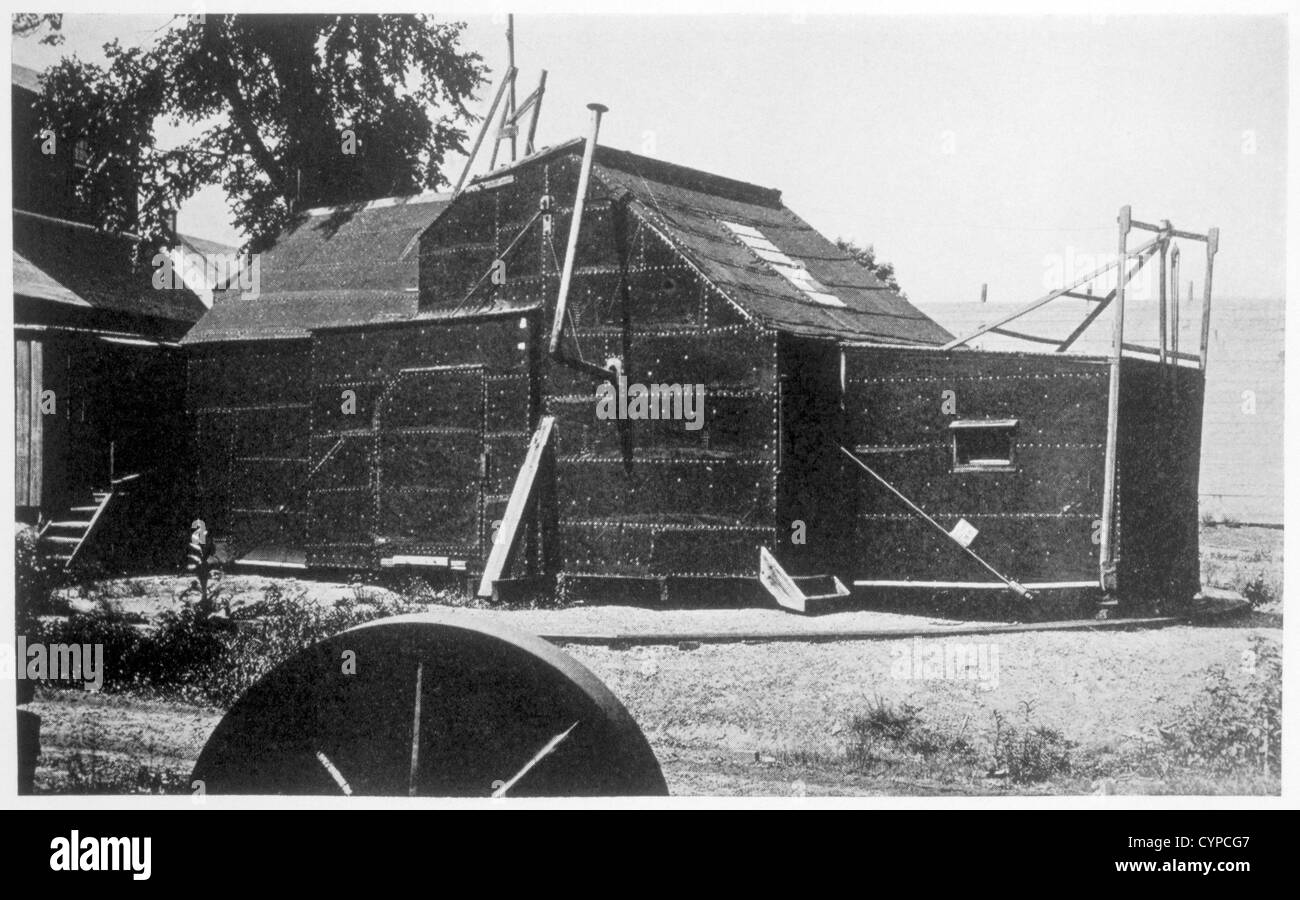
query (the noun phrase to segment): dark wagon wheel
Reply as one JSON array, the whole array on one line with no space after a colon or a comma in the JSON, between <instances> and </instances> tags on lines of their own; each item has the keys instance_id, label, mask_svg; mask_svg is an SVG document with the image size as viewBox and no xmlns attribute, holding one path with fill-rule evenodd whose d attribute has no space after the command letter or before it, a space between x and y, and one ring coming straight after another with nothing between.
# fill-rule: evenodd
<instances>
[{"instance_id":1,"label":"dark wagon wheel","mask_svg":"<svg viewBox=\"0 0 1300 900\"><path fill-rule=\"evenodd\" d=\"M466 615L420 614L385 619L352 628L296 654L249 689L222 719L202 751L191 776L208 793L325 795L438 796L615 796L664 795L668 792L657 760L638 726L614 695L588 669L540 638Z\"/></svg>"}]
</instances>

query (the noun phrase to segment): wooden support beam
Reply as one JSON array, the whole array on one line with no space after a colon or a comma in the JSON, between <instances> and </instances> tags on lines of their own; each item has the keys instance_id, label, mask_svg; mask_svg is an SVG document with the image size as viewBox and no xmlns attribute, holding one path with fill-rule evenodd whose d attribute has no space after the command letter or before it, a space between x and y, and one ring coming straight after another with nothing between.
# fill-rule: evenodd
<instances>
[{"instance_id":1,"label":"wooden support beam","mask_svg":"<svg viewBox=\"0 0 1300 900\"><path fill-rule=\"evenodd\" d=\"M1125 311L1125 291L1127 278L1120 276L1117 280L1115 291L1115 308L1108 392L1108 407L1105 452L1102 518L1099 559L1100 583L1107 592L1115 590L1115 560L1113 536L1115 515L1120 387L1121 366ZM1127 239L1131 226L1131 208L1126 205L1120 209L1118 217L1118 238L1117 261L1126 267L1128 258Z\"/></svg>"},{"instance_id":2,"label":"wooden support beam","mask_svg":"<svg viewBox=\"0 0 1300 900\"><path fill-rule=\"evenodd\" d=\"M509 138L513 144L518 130L511 122L510 106L508 102L502 108L495 135L491 154L487 168L489 172L496 168L499 153L502 142ZM510 92L513 96L514 90L514 79L511 79Z\"/></svg>"},{"instance_id":3,"label":"wooden support beam","mask_svg":"<svg viewBox=\"0 0 1300 900\"><path fill-rule=\"evenodd\" d=\"M991 591L1005 591L1007 586L1000 582L955 582L933 581L879 580L858 580L853 582L855 587L893 589L961 590L966 591L982 590ZM1098 581L1071 581L1026 583L1022 586L1031 591L1047 590L1094 589L1099 587Z\"/></svg>"},{"instance_id":4,"label":"wooden support beam","mask_svg":"<svg viewBox=\"0 0 1300 900\"><path fill-rule=\"evenodd\" d=\"M460 193L472 167L487 132L491 125L499 105L506 91L507 86L512 83L516 75L516 70L512 65L507 71L502 81L499 85L488 112L484 119L468 158L459 178L453 190L453 198Z\"/></svg>"},{"instance_id":5,"label":"wooden support beam","mask_svg":"<svg viewBox=\"0 0 1300 900\"><path fill-rule=\"evenodd\" d=\"M1159 361L1162 365L1166 362L1167 342L1167 304L1168 292L1167 285L1168 263L1168 240L1161 242L1160 249L1159 297L1159 308L1158 312L1159 324ZM1167 219L1162 224L1166 233L1172 227Z\"/></svg>"},{"instance_id":6,"label":"wooden support beam","mask_svg":"<svg viewBox=\"0 0 1300 900\"><path fill-rule=\"evenodd\" d=\"M1170 307L1170 328L1169 345L1172 352L1176 355L1179 347L1180 309L1179 279L1180 253L1178 245L1174 243L1170 252L1170 272L1171 284Z\"/></svg>"},{"instance_id":7,"label":"wooden support beam","mask_svg":"<svg viewBox=\"0 0 1300 900\"><path fill-rule=\"evenodd\" d=\"M1123 350L1137 353L1149 354L1155 356L1161 356L1162 351L1158 348L1124 342L1123 346ZM1167 349L1162 353L1170 359L1175 360L1180 359L1190 361L1194 361L1199 363L1200 357L1196 355L1183 352L1175 352Z\"/></svg>"},{"instance_id":8,"label":"wooden support beam","mask_svg":"<svg viewBox=\"0 0 1300 900\"><path fill-rule=\"evenodd\" d=\"M547 72L544 68L541 72L538 86L534 93L535 100L531 101L532 112L525 144L525 154L531 154L535 152L534 142L540 113L545 93L547 78Z\"/></svg>"},{"instance_id":9,"label":"wooden support beam","mask_svg":"<svg viewBox=\"0 0 1300 900\"><path fill-rule=\"evenodd\" d=\"M840 450L844 454L896 497L911 511L944 535L962 551L1000 581L1004 587L1022 599L1031 600L1033 595L1022 585L1001 573L940 524L889 482L841 445Z\"/></svg>"},{"instance_id":10,"label":"wooden support beam","mask_svg":"<svg viewBox=\"0 0 1300 900\"><path fill-rule=\"evenodd\" d=\"M1200 364L1202 371L1206 370L1210 332L1210 322L1214 258L1217 253L1219 233L1218 228L1210 228L1206 248L1206 275L1203 290L1203 297L1200 350Z\"/></svg>"},{"instance_id":11,"label":"wooden support beam","mask_svg":"<svg viewBox=\"0 0 1300 900\"><path fill-rule=\"evenodd\" d=\"M537 491L538 482L537 476L542 464L543 456L549 449L555 421L554 416L543 416L530 442L524 461L520 468L502 520L482 575L477 594L481 597L492 597L493 583L504 576L509 568L519 541L525 516Z\"/></svg>"},{"instance_id":12,"label":"wooden support beam","mask_svg":"<svg viewBox=\"0 0 1300 900\"><path fill-rule=\"evenodd\" d=\"M1056 352L1063 352L1069 349L1109 306L1113 299L1113 291L1104 297L1062 342L1056 348Z\"/></svg>"},{"instance_id":13,"label":"wooden support beam","mask_svg":"<svg viewBox=\"0 0 1300 900\"><path fill-rule=\"evenodd\" d=\"M515 55L513 14L507 14L507 21L508 68L515 69ZM516 88L515 79L511 78L510 82L508 99L505 117L511 120L512 126L516 111ZM517 158L517 128L510 133L511 162L515 162ZM500 139L498 135L498 147Z\"/></svg>"},{"instance_id":14,"label":"wooden support beam","mask_svg":"<svg viewBox=\"0 0 1300 900\"><path fill-rule=\"evenodd\" d=\"M540 96L540 89L536 89L525 98L520 104L517 110L509 117L508 121L512 124L517 124L538 100Z\"/></svg>"},{"instance_id":15,"label":"wooden support beam","mask_svg":"<svg viewBox=\"0 0 1300 900\"><path fill-rule=\"evenodd\" d=\"M1103 297L1099 298L1100 302L1080 323L1071 333L1057 348L1057 352L1063 352L1075 343L1078 339L1109 306L1117 292L1113 289ZM1154 249L1152 245L1148 245L1147 249L1138 255L1137 265L1129 271L1124 278L1125 283L1131 280L1149 259Z\"/></svg>"},{"instance_id":16,"label":"wooden support beam","mask_svg":"<svg viewBox=\"0 0 1300 900\"><path fill-rule=\"evenodd\" d=\"M1158 224L1153 224L1130 219L1130 228L1165 234L1170 237L1205 242L1209 242L1209 236L1192 232L1184 231L1172 228L1167 219Z\"/></svg>"},{"instance_id":17,"label":"wooden support beam","mask_svg":"<svg viewBox=\"0 0 1300 900\"><path fill-rule=\"evenodd\" d=\"M991 330L991 333L1027 341L1054 345L1058 344L1058 339L1038 335L1034 335L1003 328L996 328Z\"/></svg>"},{"instance_id":18,"label":"wooden support beam","mask_svg":"<svg viewBox=\"0 0 1300 900\"><path fill-rule=\"evenodd\" d=\"M1055 290L990 324L982 326L973 332L943 345L941 349L949 350L967 343L972 340L1042 307L1054 300L1097 278L1120 265L1121 260L1117 259L1094 270L1063 287ZM1133 255L1140 255L1155 247L1163 238L1157 237L1133 251Z\"/></svg>"}]
</instances>

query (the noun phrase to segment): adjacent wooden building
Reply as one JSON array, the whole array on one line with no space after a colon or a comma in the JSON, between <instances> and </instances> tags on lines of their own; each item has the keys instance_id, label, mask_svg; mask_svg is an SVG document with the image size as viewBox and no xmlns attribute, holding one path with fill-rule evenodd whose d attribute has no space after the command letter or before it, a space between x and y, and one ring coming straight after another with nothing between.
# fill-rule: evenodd
<instances>
[{"instance_id":1,"label":"adjacent wooden building","mask_svg":"<svg viewBox=\"0 0 1300 900\"><path fill-rule=\"evenodd\" d=\"M95 148L80 146L55 147L44 138L32 106L40 89L37 73L15 65L12 79L14 187L13 234L13 328L15 376L15 488L17 521L41 525L48 549L56 559L68 560L80 547L113 495L169 482L188 442L183 415L185 360L178 340L206 311L201 301L189 289L157 289L153 283L153 262L134 236L98 228L75 193L77 169L93 163ZM129 523L110 531L100 550L110 554L133 531ZM148 557L136 546L130 554L141 562Z\"/></svg>"}]
</instances>

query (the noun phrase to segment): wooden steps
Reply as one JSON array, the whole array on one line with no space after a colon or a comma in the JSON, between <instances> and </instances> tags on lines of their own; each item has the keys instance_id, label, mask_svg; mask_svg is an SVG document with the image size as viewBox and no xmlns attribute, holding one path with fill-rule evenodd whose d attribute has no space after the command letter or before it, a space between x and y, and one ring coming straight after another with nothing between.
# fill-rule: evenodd
<instances>
[{"instance_id":1,"label":"wooden steps","mask_svg":"<svg viewBox=\"0 0 1300 900\"><path fill-rule=\"evenodd\" d=\"M40 543L48 558L66 569L74 562L103 519L103 515L115 496L114 491L96 491L92 493L93 505L70 506L65 517L46 523L40 534ZM114 482L116 486L137 476L129 476Z\"/></svg>"}]
</instances>

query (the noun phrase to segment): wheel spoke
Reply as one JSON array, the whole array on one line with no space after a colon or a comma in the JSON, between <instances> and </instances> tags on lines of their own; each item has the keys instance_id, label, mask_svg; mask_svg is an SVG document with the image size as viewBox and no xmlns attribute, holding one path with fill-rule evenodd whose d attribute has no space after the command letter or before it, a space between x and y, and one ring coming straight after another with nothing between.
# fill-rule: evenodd
<instances>
[{"instance_id":1,"label":"wheel spoke","mask_svg":"<svg viewBox=\"0 0 1300 900\"><path fill-rule=\"evenodd\" d=\"M322 751L317 751L315 755L318 760L346 796L352 796L352 790L349 784L338 769Z\"/></svg>"},{"instance_id":2,"label":"wheel spoke","mask_svg":"<svg viewBox=\"0 0 1300 900\"><path fill-rule=\"evenodd\" d=\"M419 757L420 741L423 661L417 663L414 698L411 757L408 785L408 796L416 796L416 782Z\"/></svg>"},{"instance_id":3,"label":"wheel spoke","mask_svg":"<svg viewBox=\"0 0 1300 900\"><path fill-rule=\"evenodd\" d=\"M523 767L520 771L494 791L491 796L495 798L505 796L512 787L517 783L534 767L553 752L580 723L576 721L564 731L551 738Z\"/></svg>"}]
</instances>

